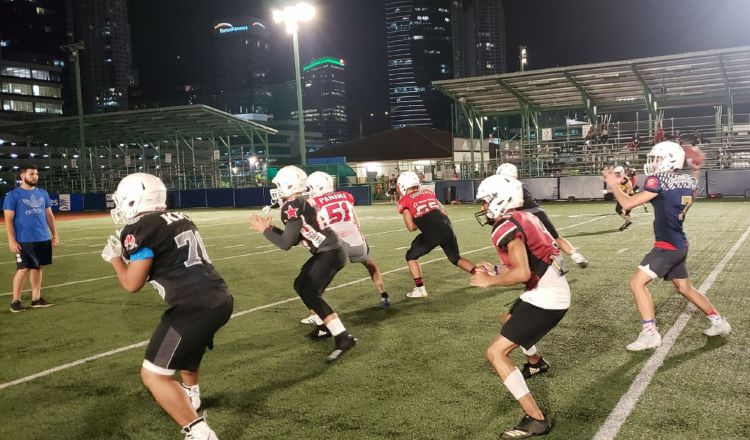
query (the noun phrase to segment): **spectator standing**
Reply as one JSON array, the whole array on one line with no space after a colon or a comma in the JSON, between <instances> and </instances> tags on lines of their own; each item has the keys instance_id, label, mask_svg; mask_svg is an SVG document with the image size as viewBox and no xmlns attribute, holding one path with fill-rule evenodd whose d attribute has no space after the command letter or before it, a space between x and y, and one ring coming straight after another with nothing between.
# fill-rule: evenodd
<instances>
[{"instance_id":1,"label":"spectator standing","mask_svg":"<svg viewBox=\"0 0 750 440\"><path fill-rule=\"evenodd\" d=\"M30 275L32 297L31 308L45 308L53 305L41 297L42 275L43 266L52 264L52 248L57 246L59 242L54 216L51 209L51 202L47 191L37 187L39 177L37 167L31 164L27 164L20 167L20 186L6 194L3 205L4 216L10 251L16 254L17 270L12 282L12 299L10 310L15 313L27 310L21 303L21 294L26 277Z\"/></svg>"}]
</instances>

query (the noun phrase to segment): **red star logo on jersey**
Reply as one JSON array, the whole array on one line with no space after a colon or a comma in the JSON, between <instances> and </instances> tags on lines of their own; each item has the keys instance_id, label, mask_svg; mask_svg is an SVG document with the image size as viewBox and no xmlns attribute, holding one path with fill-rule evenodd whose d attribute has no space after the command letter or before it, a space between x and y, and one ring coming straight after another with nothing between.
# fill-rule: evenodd
<instances>
[{"instance_id":1,"label":"red star logo on jersey","mask_svg":"<svg viewBox=\"0 0 750 440\"><path fill-rule=\"evenodd\" d=\"M291 206L289 206L285 213L287 217L287 219L292 219L297 217L297 213L298 209Z\"/></svg>"}]
</instances>

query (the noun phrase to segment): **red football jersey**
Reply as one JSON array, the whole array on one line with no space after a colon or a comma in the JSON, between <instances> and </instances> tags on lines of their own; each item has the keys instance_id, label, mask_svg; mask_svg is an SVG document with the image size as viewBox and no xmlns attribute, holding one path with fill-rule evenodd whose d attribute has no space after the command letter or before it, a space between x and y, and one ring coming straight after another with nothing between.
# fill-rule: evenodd
<instances>
[{"instance_id":1,"label":"red football jersey","mask_svg":"<svg viewBox=\"0 0 750 440\"><path fill-rule=\"evenodd\" d=\"M433 192L427 189L420 189L412 193L403 196L399 201L397 207L398 212L401 213L406 209L410 212L415 223L421 231L425 232L425 228L429 228L433 225L438 228L448 223L447 217L441 211L442 206Z\"/></svg>"},{"instance_id":2,"label":"red football jersey","mask_svg":"<svg viewBox=\"0 0 750 440\"><path fill-rule=\"evenodd\" d=\"M349 192L343 191L338 191L325 194L312 198L311 202L316 208L318 212L318 220L322 227L331 227L340 238L352 246L358 246L364 243L364 238L357 223L354 207L355 202L353 197Z\"/></svg>"},{"instance_id":3,"label":"red football jersey","mask_svg":"<svg viewBox=\"0 0 750 440\"><path fill-rule=\"evenodd\" d=\"M534 289L551 264L553 256L559 255L560 251L555 245L554 239L535 215L522 211L512 211L501 218L499 222L494 225L492 233L492 241L501 259L506 266L511 267L507 246L514 238L519 238L524 242L529 260L529 264L532 276L526 283L526 291Z\"/></svg>"}]
</instances>

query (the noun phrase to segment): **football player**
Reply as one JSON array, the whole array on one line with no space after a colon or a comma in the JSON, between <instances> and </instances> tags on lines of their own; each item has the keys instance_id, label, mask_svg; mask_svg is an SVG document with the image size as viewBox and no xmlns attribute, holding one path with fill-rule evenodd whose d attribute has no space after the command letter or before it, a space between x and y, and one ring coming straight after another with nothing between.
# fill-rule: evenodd
<instances>
[{"instance_id":1,"label":"football player","mask_svg":"<svg viewBox=\"0 0 750 440\"><path fill-rule=\"evenodd\" d=\"M487 358L507 388L520 404L525 413L518 426L502 433L501 438L525 438L548 433L552 427L550 420L540 409L530 392L525 381L535 374L547 371L548 365L537 351L535 344L540 340L565 316L570 304L571 294L565 275L562 257L554 239L538 218L527 211L522 210L524 202L522 184L516 178L499 175L487 177L478 187L477 196L483 208L476 216L481 225L488 224L492 226L491 239L503 264L499 266L486 262L481 263L471 280L471 285L479 287L524 285L524 291L508 312L501 317L502 325L500 333L487 349ZM520 372L509 356L519 345L528 359Z\"/></svg>"},{"instance_id":2,"label":"football player","mask_svg":"<svg viewBox=\"0 0 750 440\"><path fill-rule=\"evenodd\" d=\"M635 194L630 178L625 175L625 169L621 166L614 167L614 173L619 179L618 185L621 191L629 196L631 196ZM625 222L619 229L619 231L623 231L629 227L632 224L630 214L631 210L627 209L623 211L622 205L618 202L616 202L615 211Z\"/></svg>"},{"instance_id":3,"label":"football player","mask_svg":"<svg viewBox=\"0 0 750 440\"><path fill-rule=\"evenodd\" d=\"M134 173L121 180L114 195L115 208L110 211L116 224L125 224L118 237L110 236L101 257L111 264L121 285L130 292L137 293L148 281L168 306L149 342L141 370L142 381L162 408L181 426L186 440L217 440L216 434L196 412L200 406L199 369L206 348L212 349L214 335L230 318L233 307L233 298L222 278L213 267L200 234L192 221L181 212L166 212L167 189L158 177L144 173ZM182 383L178 382L174 376L179 369Z\"/></svg>"},{"instance_id":4,"label":"football player","mask_svg":"<svg viewBox=\"0 0 750 440\"><path fill-rule=\"evenodd\" d=\"M419 229L420 233L413 241L405 256L410 272L415 283L415 288L405 295L410 298L424 298L428 296L423 280L418 258L431 252L435 247L440 246L451 263L470 273L474 270L474 263L460 256L459 247L451 223L443 206L437 199L432 191L420 187L420 180L416 173L408 171L400 175L397 182L401 197L396 208L402 216L407 229L411 232Z\"/></svg>"},{"instance_id":5,"label":"football player","mask_svg":"<svg viewBox=\"0 0 750 440\"><path fill-rule=\"evenodd\" d=\"M537 216L545 227L550 233L561 250L566 254L581 268L586 268L589 264L587 259L566 239L559 235L543 208L537 203L527 188L523 185L523 196L524 202L521 209ZM496 169L496 174L518 179L518 171L516 165L509 163L503 163Z\"/></svg>"},{"instance_id":6,"label":"football player","mask_svg":"<svg viewBox=\"0 0 750 440\"><path fill-rule=\"evenodd\" d=\"M612 190L618 202L625 209L631 209L643 203L651 202L654 209L654 227L655 241L653 249L645 256L629 281L642 322L642 329L637 339L625 348L631 351L639 351L660 346L661 338L656 325L653 300L646 286L656 278L671 280L677 291L704 313L709 320L710 326L702 332L708 336L726 335L731 331L731 326L718 312L705 295L694 288L690 281L686 264L688 249L688 241L683 230L683 223L688 210L693 203L700 166L693 165L692 176L675 172L683 167L685 155L681 146L671 141L664 141L655 145L647 155L647 161L644 167L646 178L643 191L632 196L625 193L619 188L619 179L611 169L606 169L602 172L604 180Z\"/></svg>"},{"instance_id":7,"label":"football player","mask_svg":"<svg viewBox=\"0 0 750 440\"><path fill-rule=\"evenodd\" d=\"M629 162L625 161L624 164L624 168L625 174L629 179L633 189L634 193L640 191L640 187L637 184L637 173L635 169L630 166ZM643 204L642 206L645 212L649 213L648 209L647 204Z\"/></svg>"},{"instance_id":8,"label":"football player","mask_svg":"<svg viewBox=\"0 0 750 440\"><path fill-rule=\"evenodd\" d=\"M318 326L308 335L314 339L333 336L335 340L335 350L326 358L330 361L334 361L355 345L356 339L349 334L335 311L323 300L321 296L335 276L346 264L347 255L342 243L332 228L320 224L315 207L305 198L307 174L297 166L286 166L279 171L272 181L277 188L271 190L272 201L281 203L281 220L284 225L284 230L271 225L271 217L262 217L254 214L250 216L250 228L262 233L269 241L283 250L288 250L300 243L310 251L312 256L303 266L293 285L295 290L305 304L320 320Z\"/></svg>"},{"instance_id":9,"label":"football player","mask_svg":"<svg viewBox=\"0 0 750 440\"><path fill-rule=\"evenodd\" d=\"M334 178L326 173L318 171L309 175L307 179L307 186L310 197L309 201L316 209L318 213L318 220L321 227L330 227L342 241L350 262L355 263L360 263L366 267L380 296L380 306L387 309L390 305L389 296L385 289L382 274L377 264L369 255L369 247L361 230L360 223L354 208L354 198L349 192L343 191L334 192ZM302 321L308 324L310 319L315 320L317 314Z\"/></svg>"}]
</instances>

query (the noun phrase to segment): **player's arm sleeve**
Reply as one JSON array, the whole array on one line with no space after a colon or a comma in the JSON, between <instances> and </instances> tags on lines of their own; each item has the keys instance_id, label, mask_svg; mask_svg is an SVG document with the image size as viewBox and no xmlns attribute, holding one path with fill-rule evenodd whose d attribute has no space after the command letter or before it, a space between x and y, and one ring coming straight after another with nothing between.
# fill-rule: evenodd
<instances>
[{"instance_id":1,"label":"player's arm sleeve","mask_svg":"<svg viewBox=\"0 0 750 440\"><path fill-rule=\"evenodd\" d=\"M263 232L263 235L273 244L283 250L288 250L300 242L300 233L302 226L302 220L298 218L286 223L285 227L283 230L276 228L270 228Z\"/></svg>"},{"instance_id":2,"label":"player's arm sleeve","mask_svg":"<svg viewBox=\"0 0 750 440\"><path fill-rule=\"evenodd\" d=\"M135 261L149 259L154 257L154 253L150 248L146 247L141 247L139 250L134 253L130 255L130 261Z\"/></svg>"}]
</instances>

